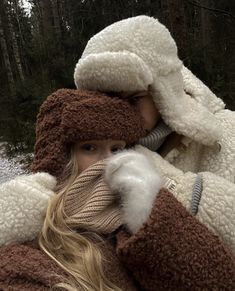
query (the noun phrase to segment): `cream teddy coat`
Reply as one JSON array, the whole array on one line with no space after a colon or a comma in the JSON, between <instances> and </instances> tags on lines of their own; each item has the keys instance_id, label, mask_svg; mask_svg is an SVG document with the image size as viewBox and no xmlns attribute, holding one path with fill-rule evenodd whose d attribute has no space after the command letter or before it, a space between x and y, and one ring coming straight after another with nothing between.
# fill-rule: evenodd
<instances>
[{"instance_id":1,"label":"cream teddy coat","mask_svg":"<svg viewBox=\"0 0 235 291\"><path fill-rule=\"evenodd\" d=\"M192 200L192 194L196 179L199 174L202 179L202 190L196 217L224 240L235 253L235 112L226 109L223 101L216 96L195 76L186 68L178 58L176 45L168 30L156 19L146 16L139 16L120 21L113 24L103 30L90 39L81 58L77 63L74 74L75 82L78 88L91 89L105 91L128 91L133 92L147 90L151 91L154 101L164 121L173 130L179 134L183 135L180 146L171 150L163 159L160 155L141 146L136 146L136 151L143 153L153 160L157 170L172 180L175 189L174 194L179 201L190 211Z\"/></svg>"}]
</instances>

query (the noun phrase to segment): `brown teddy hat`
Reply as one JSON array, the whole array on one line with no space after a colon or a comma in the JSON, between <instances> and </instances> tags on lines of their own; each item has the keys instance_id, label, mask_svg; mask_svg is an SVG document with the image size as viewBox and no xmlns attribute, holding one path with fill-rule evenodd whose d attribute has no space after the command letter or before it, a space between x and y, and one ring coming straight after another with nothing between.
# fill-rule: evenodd
<instances>
[{"instance_id":1,"label":"brown teddy hat","mask_svg":"<svg viewBox=\"0 0 235 291\"><path fill-rule=\"evenodd\" d=\"M37 117L36 130L35 157L30 169L34 172L45 171L57 177L61 175L65 166L69 160L70 150L72 144L79 141L108 139L125 140L128 146L132 144L145 135L145 131L143 127L143 120L138 110L125 101L103 93L92 91L65 89L60 89L48 97L41 106L39 113Z\"/></svg>"}]
</instances>

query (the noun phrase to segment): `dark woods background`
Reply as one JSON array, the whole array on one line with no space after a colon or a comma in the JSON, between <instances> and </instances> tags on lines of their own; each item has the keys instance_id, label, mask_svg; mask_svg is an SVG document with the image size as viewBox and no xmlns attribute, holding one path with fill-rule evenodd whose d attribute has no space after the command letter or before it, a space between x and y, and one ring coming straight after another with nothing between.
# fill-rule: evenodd
<instances>
[{"instance_id":1,"label":"dark woods background","mask_svg":"<svg viewBox=\"0 0 235 291\"><path fill-rule=\"evenodd\" d=\"M235 110L235 1L227 0L194 0L190 1L174 0L143 1L133 0L82 0L29 0L31 7L30 13L23 8L21 0L0 0L0 137L1 141L7 141L11 151L32 151L34 142L34 128L37 111L45 97L55 90L62 87L74 88L73 77L74 66L81 54L89 38L108 25L118 20L136 15L145 14L156 17L168 27L176 41L181 59L219 96L225 100L228 108Z\"/></svg>"}]
</instances>

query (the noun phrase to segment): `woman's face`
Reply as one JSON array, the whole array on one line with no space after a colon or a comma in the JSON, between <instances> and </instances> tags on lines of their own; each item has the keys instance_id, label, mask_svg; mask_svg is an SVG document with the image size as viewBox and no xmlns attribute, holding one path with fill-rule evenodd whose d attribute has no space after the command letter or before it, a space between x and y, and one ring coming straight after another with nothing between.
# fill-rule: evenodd
<instances>
[{"instance_id":1,"label":"woman's face","mask_svg":"<svg viewBox=\"0 0 235 291\"><path fill-rule=\"evenodd\" d=\"M123 97L128 99L130 103L134 105L139 109L140 113L144 120L144 128L149 132L153 130L160 118L160 114L158 110L157 109L152 97L149 92L145 91L141 92L132 94L129 96L126 95Z\"/></svg>"},{"instance_id":2,"label":"woman's face","mask_svg":"<svg viewBox=\"0 0 235 291\"><path fill-rule=\"evenodd\" d=\"M88 141L80 142L76 144L75 149L76 157L78 162L79 174L93 164L101 160L109 157L115 153L125 148L126 144L126 142L121 140L112 140L108 139L110 140L92 140Z\"/></svg>"}]
</instances>

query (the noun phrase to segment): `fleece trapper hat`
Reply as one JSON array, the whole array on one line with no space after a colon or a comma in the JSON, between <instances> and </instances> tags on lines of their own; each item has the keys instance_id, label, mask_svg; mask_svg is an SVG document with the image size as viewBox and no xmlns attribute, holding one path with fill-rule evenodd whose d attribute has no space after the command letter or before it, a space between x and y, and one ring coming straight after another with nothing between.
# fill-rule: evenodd
<instances>
[{"instance_id":1,"label":"fleece trapper hat","mask_svg":"<svg viewBox=\"0 0 235 291\"><path fill-rule=\"evenodd\" d=\"M37 119L36 130L35 157L30 170L35 172L42 171L47 172L57 177L61 175L65 166L69 160L71 144L81 141L107 139L124 140L129 145L136 142L137 140L145 135L142 118L138 110L132 106L126 101L114 97L110 97L106 94L90 91L66 89L60 89L48 97L41 106Z\"/></svg>"},{"instance_id":2,"label":"fleece trapper hat","mask_svg":"<svg viewBox=\"0 0 235 291\"><path fill-rule=\"evenodd\" d=\"M74 74L74 78L77 88L96 90L107 92L111 91L116 92L124 91L128 92L143 91L150 89L155 103L164 121L171 129L200 143L207 145L212 145L220 139L221 133L220 125L213 114L215 111L224 107L223 102L218 98L201 82L190 72L183 65L181 61L178 57L176 44L167 28L154 18L146 16L137 16L119 21L107 27L98 33L89 40L82 56L77 63Z\"/></svg>"}]
</instances>

